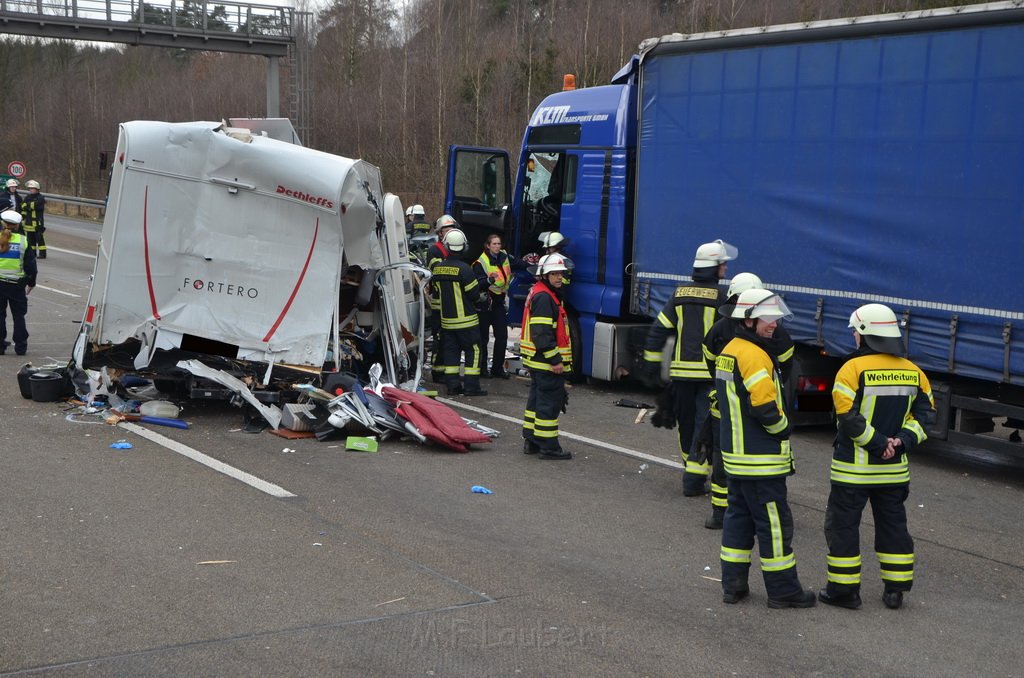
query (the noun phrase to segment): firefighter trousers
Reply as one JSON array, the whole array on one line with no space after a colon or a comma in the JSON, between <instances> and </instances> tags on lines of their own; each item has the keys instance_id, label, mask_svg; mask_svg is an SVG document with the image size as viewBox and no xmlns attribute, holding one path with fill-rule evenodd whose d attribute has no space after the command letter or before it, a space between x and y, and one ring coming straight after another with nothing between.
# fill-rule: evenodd
<instances>
[{"instance_id":1,"label":"firefighter trousers","mask_svg":"<svg viewBox=\"0 0 1024 678\"><path fill-rule=\"evenodd\" d=\"M859 592L861 581L860 526L864 506L870 501L875 527L874 547L880 566L885 591L909 591L913 585L914 543L908 529L904 502L909 495L909 485L852 487L833 483L826 510L824 529L828 547L827 566L827 591L838 595Z\"/></svg>"},{"instance_id":2,"label":"firefighter trousers","mask_svg":"<svg viewBox=\"0 0 1024 678\"><path fill-rule=\"evenodd\" d=\"M711 496L711 504L713 509L723 510L727 507L728 495L728 482L724 466L724 461L721 453L720 416L712 405L712 415L709 419L712 439L710 450L711 472L710 476Z\"/></svg>"},{"instance_id":3,"label":"firefighter trousers","mask_svg":"<svg viewBox=\"0 0 1024 678\"><path fill-rule=\"evenodd\" d=\"M797 574L795 556L792 550L793 520L787 500L786 477L756 479L732 477L728 480L728 505L724 517L721 551L722 587L725 592L734 592L748 589L748 576L755 536L758 544L762 573L768 597L775 599L797 594L803 590Z\"/></svg>"},{"instance_id":4,"label":"firefighter trousers","mask_svg":"<svg viewBox=\"0 0 1024 678\"><path fill-rule=\"evenodd\" d=\"M454 392L460 390L460 365L465 355L463 371L464 375L465 391L481 391L480 380L480 368L481 354L479 344L479 327L475 325L471 327L459 329L443 329L441 333L442 361L446 385Z\"/></svg>"},{"instance_id":5,"label":"firefighter trousers","mask_svg":"<svg viewBox=\"0 0 1024 678\"><path fill-rule=\"evenodd\" d=\"M531 369L531 381L524 418L523 437L529 443L542 451L555 452L560 451L558 420L566 401L565 377L547 370Z\"/></svg>"},{"instance_id":6,"label":"firefighter trousers","mask_svg":"<svg viewBox=\"0 0 1024 678\"><path fill-rule=\"evenodd\" d=\"M709 473L707 446L702 444L707 421L710 416L709 394L712 388L712 382L683 380L674 380L672 384L675 391L675 401L680 453L685 466L683 482L684 494L703 494Z\"/></svg>"}]
</instances>

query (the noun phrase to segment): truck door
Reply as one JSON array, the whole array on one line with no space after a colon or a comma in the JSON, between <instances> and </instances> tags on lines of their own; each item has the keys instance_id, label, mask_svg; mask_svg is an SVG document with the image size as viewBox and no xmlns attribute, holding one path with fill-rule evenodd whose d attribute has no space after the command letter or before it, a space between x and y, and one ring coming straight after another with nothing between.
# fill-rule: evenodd
<instances>
[{"instance_id":1,"label":"truck door","mask_svg":"<svg viewBox=\"0 0 1024 678\"><path fill-rule=\"evenodd\" d=\"M467 237L469 246L469 256L475 258L482 250L484 238L491 233L498 233L506 240L510 235L509 207L511 200L511 187L508 152L499 149L457 146L449 147L449 163L446 187L445 210L457 220Z\"/></svg>"}]
</instances>

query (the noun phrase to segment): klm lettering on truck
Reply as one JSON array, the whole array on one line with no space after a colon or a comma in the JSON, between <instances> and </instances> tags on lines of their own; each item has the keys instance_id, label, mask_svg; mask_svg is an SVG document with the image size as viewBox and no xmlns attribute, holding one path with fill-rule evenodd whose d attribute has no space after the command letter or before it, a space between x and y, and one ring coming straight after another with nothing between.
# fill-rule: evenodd
<instances>
[{"instance_id":1,"label":"klm lettering on truck","mask_svg":"<svg viewBox=\"0 0 1024 678\"><path fill-rule=\"evenodd\" d=\"M550 106L548 107L541 107L536 110L530 121L530 126L571 123L596 122L607 120L610 116L607 114L570 114L570 106Z\"/></svg>"},{"instance_id":2,"label":"klm lettering on truck","mask_svg":"<svg viewBox=\"0 0 1024 678\"><path fill-rule=\"evenodd\" d=\"M328 209L333 209L333 201L321 196L316 196L300 191L278 185L275 193L281 194L315 205L324 207Z\"/></svg>"},{"instance_id":3,"label":"klm lettering on truck","mask_svg":"<svg viewBox=\"0 0 1024 678\"><path fill-rule=\"evenodd\" d=\"M192 287L194 290L214 293L229 296L245 297L251 299L255 299L259 296L259 292L258 288L248 287L222 282L206 281L199 279L192 279L187 277L183 279L183 288Z\"/></svg>"}]
</instances>

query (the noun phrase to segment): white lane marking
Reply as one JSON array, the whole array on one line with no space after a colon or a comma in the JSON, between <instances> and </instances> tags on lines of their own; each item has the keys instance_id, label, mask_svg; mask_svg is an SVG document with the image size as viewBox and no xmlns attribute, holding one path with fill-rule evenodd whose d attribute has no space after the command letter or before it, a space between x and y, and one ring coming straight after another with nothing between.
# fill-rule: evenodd
<instances>
[{"instance_id":1,"label":"white lane marking","mask_svg":"<svg viewBox=\"0 0 1024 678\"><path fill-rule=\"evenodd\" d=\"M72 297L76 298L80 298L80 295L75 294L68 292L45 286L40 285L35 286L40 289Z\"/></svg>"},{"instance_id":2,"label":"white lane marking","mask_svg":"<svg viewBox=\"0 0 1024 678\"><path fill-rule=\"evenodd\" d=\"M574 440L653 464L676 470L684 470L685 466L679 462L654 456L649 454L590 438L571 433L559 428L559 435ZM523 420L470 405L461 402L443 398L437 398L438 401L453 407L457 407L513 423L522 426Z\"/></svg>"},{"instance_id":3,"label":"white lane marking","mask_svg":"<svg viewBox=\"0 0 1024 678\"><path fill-rule=\"evenodd\" d=\"M72 250L50 246L47 247L48 251L53 251L84 257L96 259L96 254L91 254L79 252Z\"/></svg>"},{"instance_id":4,"label":"white lane marking","mask_svg":"<svg viewBox=\"0 0 1024 678\"><path fill-rule=\"evenodd\" d=\"M178 442L143 427L130 422L120 422L118 426L158 444L170 450L253 487L272 496L282 498L295 497L296 495L278 486L263 480L206 455Z\"/></svg>"}]
</instances>

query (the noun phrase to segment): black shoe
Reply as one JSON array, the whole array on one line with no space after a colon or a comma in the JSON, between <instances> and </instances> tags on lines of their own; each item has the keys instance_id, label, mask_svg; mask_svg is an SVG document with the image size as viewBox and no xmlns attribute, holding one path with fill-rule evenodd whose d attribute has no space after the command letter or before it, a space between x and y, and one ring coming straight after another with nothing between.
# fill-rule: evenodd
<instances>
[{"instance_id":1,"label":"black shoe","mask_svg":"<svg viewBox=\"0 0 1024 678\"><path fill-rule=\"evenodd\" d=\"M535 444L528 440L524 440L523 453L527 455L534 455L540 453L540 448Z\"/></svg>"},{"instance_id":2,"label":"black shoe","mask_svg":"<svg viewBox=\"0 0 1024 678\"><path fill-rule=\"evenodd\" d=\"M683 489L683 495L686 497L692 497L705 496L709 493L706 486L687 486L684 482Z\"/></svg>"},{"instance_id":3,"label":"black shoe","mask_svg":"<svg viewBox=\"0 0 1024 678\"><path fill-rule=\"evenodd\" d=\"M490 376L494 378L506 379L510 379L510 374L502 368L497 370L491 370Z\"/></svg>"},{"instance_id":4,"label":"black shoe","mask_svg":"<svg viewBox=\"0 0 1024 678\"><path fill-rule=\"evenodd\" d=\"M15 353L19 356L22 356L26 355L27 349L19 349L21 350L16 349Z\"/></svg>"},{"instance_id":5,"label":"black shoe","mask_svg":"<svg viewBox=\"0 0 1024 678\"><path fill-rule=\"evenodd\" d=\"M891 590L889 591L885 591L883 595L883 602L888 609L898 609L902 606L903 598L903 591Z\"/></svg>"},{"instance_id":6,"label":"black shoe","mask_svg":"<svg viewBox=\"0 0 1024 678\"><path fill-rule=\"evenodd\" d=\"M480 388L472 389L467 388L463 390L463 395L468 396L484 396L488 395L488 391Z\"/></svg>"},{"instance_id":7,"label":"black shoe","mask_svg":"<svg viewBox=\"0 0 1024 678\"><path fill-rule=\"evenodd\" d=\"M47 255L45 251L41 252L37 255L38 260L39 259L46 259L47 257Z\"/></svg>"},{"instance_id":8,"label":"black shoe","mask_svg":"<svg viewBox=\"0 0 1024 678\"><path fill-rule=\"evenodd\" d=\"M1016 443L1022 443L1022 438L1021 434L1019 430L1014 430L1009 436L1008 441Z\"/></svg>"},{"instance_id":9,"label":"black shoe","mask_svg":"<svg viewBox=\"0 0 1024 678\"><path fill-rule=\"evenodd\" d=\"M831 593L826 589L822 589L818 594L818 599L823 603L833 606L849 609L858 609L863 605L858 592L840 593Z\"/></svg>"},{"instance_id":10,"label":"black shoe","mask_svg":"<svg viewBox=\"0 0 1024 678\"><path fill-rule=\"evenodd\" d=\"M714 508L711 515L706 520L704 526L705 528L713 530L719 530L723 529L724 509Z\"/></svg>"},{"instance_id":11,"label":"black shoe","mask_svg":"<svg viewBox=\"0 0 1024 678\"><path fill-rule=\"evenodd\" d=\"M481 378L485 378L489 379L492 375L488 371L484 370L482 370L480 376Z\"/></svg>"},{"instance_id":12,"label":"black shoe","mask_svg":"<svg viewBox=\"0 0 1024 678\"><path fill-rule=\"evenodd\" d=\"M556 450L545 450L541 449L539 456L540 459L555 460L570 460L574 457L570 452L562 449Z\"/></svg>"},{"instance_id":13,"label":"black shoe","mask_svg":"<svg viewBox=\"0 0 1024 678\"><path fill-rule=\"evenodd\" d=\"M1 344L0 342L0 355L4 355L6 352L6 350L9 345L10 344L6 342L2 342Z\"/></svg>"},{"instance_id":14,"label":"black shoe","mask_svg":"<svg viewBox=\"0 0 1024 678\"><path fill-rule=\"evenodd\" d=\"M723 591L723 602L727 604L735 604L748 597L749 595L749 587L734 591Z\"/></svg>"},{"instance_id":15,"label":"black shoe","mask_svg":"<svg viewBox=\"0 0 1024 678\"><path fill-rule=\"evenodd\" d=\"M462 395L464 394L464 390L463 386L459 385L460 386L447 386L447 393L449 397L453 396Z\"/></svg>"},{"instance_id":16,"label":"black shoe","mask_svg":"<svg viewBox=\"0 0 1024 678\"><path fill-rule=\"evenodd\" d=\"M802 590L802 591L780 598L769 598L767 604L769 608L774 609L797 608L807 608L814 607L816 603L816 596L814 592L809 590Z\"/></svg>"}]
</instances>

